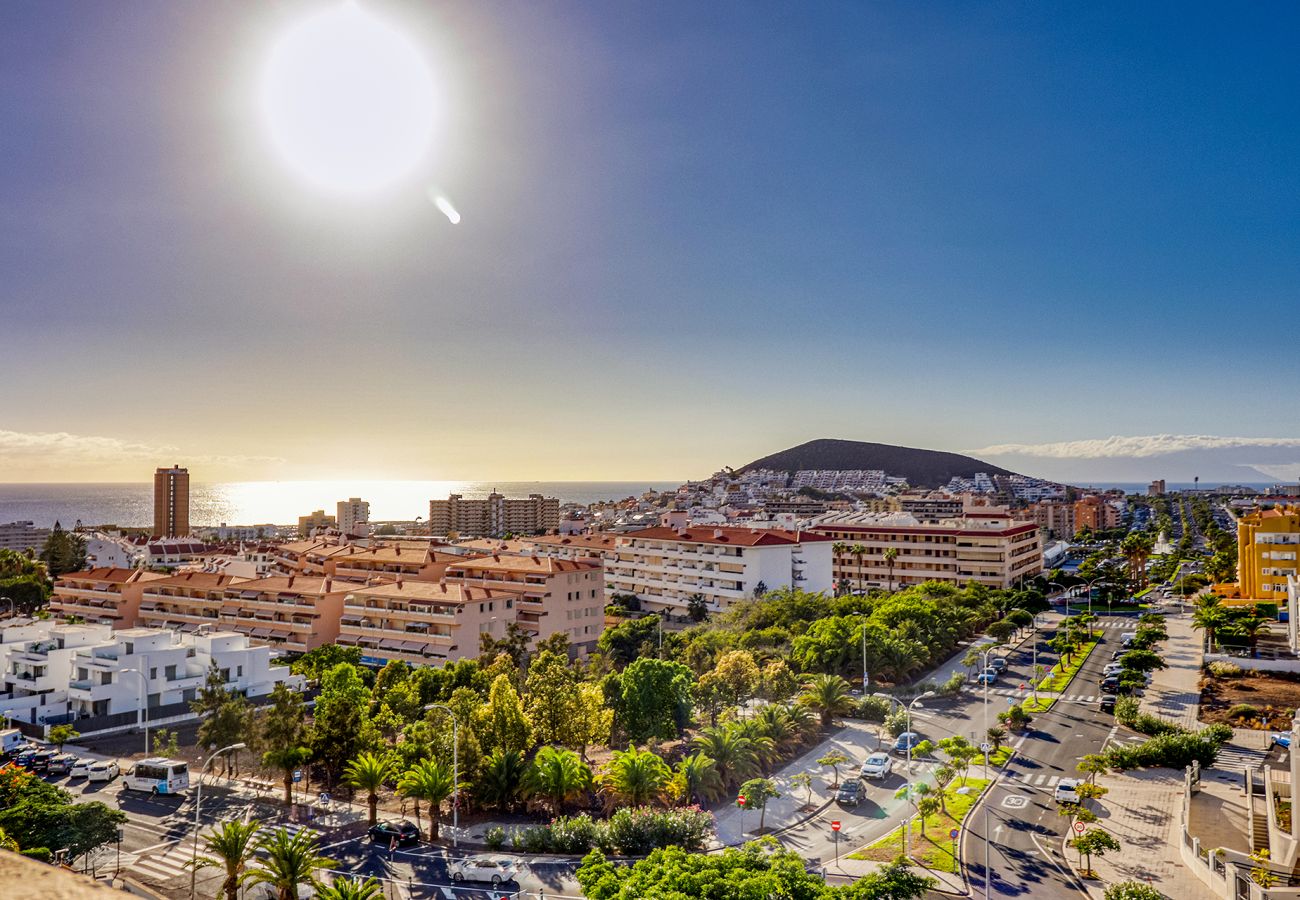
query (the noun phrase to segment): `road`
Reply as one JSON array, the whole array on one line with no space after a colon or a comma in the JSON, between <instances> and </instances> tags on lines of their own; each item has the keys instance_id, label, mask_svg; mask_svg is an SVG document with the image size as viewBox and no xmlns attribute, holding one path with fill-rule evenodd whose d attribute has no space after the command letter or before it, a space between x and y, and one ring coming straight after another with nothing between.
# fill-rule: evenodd
<instances>
[{"instance_id":1,"label":"road","mask_svg":"<svg viewBox=\"0 0 1300 900\"><path fill-rule=\"evenodd\" d=\"M1112 715L1100 712L1096 701L1062 699L1047 713L1038 715L1001 780L995 784L968 820L963 846L966 877L975 896L1086 896L1085 890L1061 852L1061 844L1069 825L1053 799L1053 789L1061 778L1080 777L1075 765L1085 754L1098 753L1116 730ZM1102 644L1094 651L1067 691L1067 696L1094 695L1103 666L1111 660L1112 652L1120 647L1120 637L1126 630L1120 617L1106 617ZM993 875L986 886L984 865L985 841L989 838L989 868Z\"/></svg>"}]
</instances>

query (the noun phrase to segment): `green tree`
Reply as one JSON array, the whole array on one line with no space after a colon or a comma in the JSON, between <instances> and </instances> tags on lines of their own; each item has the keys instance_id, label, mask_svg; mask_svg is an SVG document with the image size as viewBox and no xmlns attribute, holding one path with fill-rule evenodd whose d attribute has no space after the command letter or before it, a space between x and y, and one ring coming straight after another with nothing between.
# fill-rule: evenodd
<instances>
[{"instance_id":1,"label":"green tree","mask_svg":"<svg viewBox=\"0 0 1300 900\"><path fill-rule=\"evenodd\" d=\"M508 656L515 669L522 670L532 635L514 621L507 624L506 635L499 639L494 639L489 632L480 633L480 660L493 660L504 654Z\"/></svg>"},{"instance_id":2,"label":"green tree","mask_svg":"<svg viewBox=\"0 0 1300 900\"><path fill-rule=\"evenodd\" d=\"M302 675L310 681L319 682L325 673L341 663L345 663L360 668L362 653L359 647L347 647L335 644L327 644L303 654L291 664L291 672Z\"/></svg>"},{"instance_id":3,"label":"green tree","mask_svg":"<svg viewBox=\"0 0 1300 900\"><path fill-rule=\"evenodd\" d=\"M554 815L558 815L563 811L565 804L589 790L592 782L592 772L573 751L547 746L538 751L523 780L523 788L526 795L544 800Z\"/></svg>"},{"instance_id":4,"label":"green tree","mask_svg":"<svg viewBox=\"0 0 1300 900\"><path fill-rule=\"evenodd\" d=\"M614 710L607 706L604 691L600 685L590 682L583 682L578 685L578 701L574 710L574 718L571 724L572 731L571 738L584 761L588 745L607 745L610 741L615 715Z\"/></svg>"},{"instance_id":5,"label":"green tree","mask_svg":"<svg viewBox=\"0 0 1300 900\"><path fill-rule=\"evenodd\" d=\"M991 746L991 752L996 753L1000 748L1003 742L1007 737L1007 731L1002 727L994 726L987 729L986 733L986 737Z\"/></svg>"},{"instance_id":6,"label":"green tree","mask_svg":"<svg viewBox=\"0 0 1300 900\"><path fill-rule=\"evenodd\" d=\"M419 801L423 800L428 804L430 821L429 841L437 841L439 833L441 803L453 793L454 782L452 768L435 759L426 759L420 761L403 775L396 786L400 794L414 800L417 822L419 818Z\"/></svg>"},{"instance_id":7,"label":"green tree","mask_svg":"<svg viewBox=\"0 0 1300 900\"><path fill-rule=\"evenodd\" d=\"M179 755L179 734L174 730L161 728L153 733L153 752L155 756L174 758Z\"/></svg>"},{"instance_id":8,"label":"green tree","mask_svg":"<svg viewBox=\"0 0 1300 900\"><path fill-rule=\"evenodd\" d=\"M533 745L532 730L518 694L509 677L503 674L494 679L489 692L488 703L476 712L474 718L474 729L483 749L489 753L499 750L526 753Z\"/></svg>"},{"instance_id":9,"label":"green tree","mask_svg":"<svg viewBox=\"0 0 1300 900\"><path fill-rule=\"evenodd\" d=\"M235 818L221 823L202 837L206 853L195 862L195 868L212 867L222 869L225 874L221 889L227 900L239 900L238 896L241 880L255 851L255 836L262 824L256 819L246 822Z\"/></svg>"},{"instance_id":10,"label":"green tree","mask_svg":"<svg viewBox=\"0 0 1300 900\"><path fill-rule=\"evenodd\" d=\"M895 547L887 547L883 553L883 558L888 570L888 591L894 592L894 568L900 551Z\"/></svg>"},{"instance_id":11,"label":"green tree","mask_svg":"<svg viewBox=\"0 0 1300 900\"><path fill-rule=\"evenodd\" d=\"M730 788L756 773L759 767L759 762L752 740L735 729L728 727L703 728L694 740L695 747L713 761L725 789Z\"/></svg>"},{"instance_id":12,"label":"green tree","mask_svg":"<svg viewBox=\"0 0 1300 900\"><path fill-rule=\"evenodd\" d=\"M835 717L845 715L852 711L856 704L850 693L848 682L838 675L816 674L809 680L799 698L801 704L811 709L820 716L822 730L829 729Z\"/></svg>"},{"instance_id":13,"label":"green tree","mask_svg":"<svg viewBox=\"0 0 1300 900\"><path fill-rule=\"evenodd\" d=\"M333 865L333 861L319 855L316 833L307 829L292 834L281 826L259 843L262 856L255 867L245 872L240 879L242 885L266 884L275 891L278 900L298 900L299 886L314 885L316 872Z\"/></svg>"},{"instance_id":14,"label":"green tree","mask_svg":"<svg viewBox=\"0 0 1300 900\"><path fill-rule=\"evenodd\" d=\"M674 788L677 796L687 803L707 804L715 801L722 796L724 788L722 778L713 759L703 752L698 751L685 757L678 763L674 777Z\"/></svg>"},{"instance_id":15,"label":"green tree","mask_svg":"<svg viewBox=\"0 0 1300 900\"><path fill-rule=\"evenodd\" d=\"M292 803L293 772L308 763L312 756L306 722L306 711L301 695L281 682L272 691L272 703L265 708L258 721L263 751L262 763L265 767L281 771L285 802L286 807Z\"/></svg>"},{"instance_id":16,"label":"green tree","mask_svg":"<svg viewBox=\"0 0 1300 900\"><path fill-rule=\"evenodd\" d=\"M771 659L763 666L758 689L759 696L771 703L782 703L790 699L799 688L799 681L784 659Z\"/></svg>"},{"instance_id":17,"label":"green tree","mask_svg":"<svg viewBox=\"0 0 1300 900\"><path fill-rule=\"evenodd\" d=\"M708 605L702 593L694 593L688 598L687 607L688 615L692 621L698 624L707 621L709 614Z\"/></svg>"},{"instance_id":18,"label":"green tree","mask_svg":"<svg viewBox=\"0 0 1300 900\"><path fill-rule=\"evenodd\" d=\"M50 577L55 578L64 574L83 570L86 563L86 541L79 534L66 532L57 521L46 540L39 555Z\"/></svg>"},{"instance_id":19,"label":"green tree","mask_svg":"<svg viewBox=\"0 0 1300 900\"><path fill-rule=\"evenodd\" d=\"M197 741L200 747L218 748L241 742L252 743L256 729L256 723L252 709L245 698L235 690L225 687L229 679L229 671L221 669L214 658L211 663L205 679L205 684L197 693L196 699L190 702L191 710L202 717L197 734ZM223 772L233 767L237 772L237 752L221 757Z\"/></svg>"},{"instance_id":20,"label":"green tree","mask_svg":"<svg viewBox=\"0 0 1300 900\"><path fill-rule=\"evenodd\" d=\"M605 629L598 640L598 649L617 667L627 666L638 660L643 646L656 647L658 641L660 618L656 615L650 615L635 619L629 619L612 628Z\"/></svg>"},{"instance_id":21,"label":"green tree","mask_svg":"<svg viewBox=\"0 0 1300 900\"><path fill-rule=\"evenodd\" d=\"M332 790L347 762L363 753L378 748L380 737L369 716L370 693L356 667L346 663L341 663L323 672L320 681L321 689L316 701L310 747L314 757L325 771L327 783Z\"/></svg>"},{"instance_id":22,"label":"green tree","mask_svg":"<svg viewBox=\"0 0 1300 900\"><path fill-rule=\"evenodd\" d=\"M505 751L497 750L487 756L484 760L477 780L474 785L474 795L478 802L487 807L507 811L513 806L521 791L527 768L522 755L515 751Z\"/></svg>"},{"instance_id":23,"label":"green tree","mask_svg":"<svg viewBox=\"0 0 1300 900\"><path fill-rule=\"evenodd\" d=\"M358 881L345 877L336 877L332 883L319 885L315 896L317 900L384 900L385 896L382 883L372 876L364 881Z\"/></svg>"},{"instance_id":24,"label":"green tree","mask_svg":"<svg viewBox=\"0 0 1300 900\"><path fill-rule=\"evenodd\" d=\"M533 736L540 743L575 747L580 743L575 726L579 716L578 706L581 702L577 675L567 657L550 651L542 651L530 663L525 685L525 712L533 727Z\"/></svg>"},{"instance_id":25,"label":"green tree","mask_svg":"<svg viewBox=\"0 0 1300 900\"><path fill-rule=\"evenodd\" d=\"M1067 845L1076 850L1080 855L1080 863L1086 873L1091 871L1091 857L1095 855L1101 857L1108 851L1120 851L1120 843L1115 837L1100 828L1091 828L1080 835L1067 841ZM1087 864L1083 867L1083 861L1086 856Z\"/></svg>"},{"instance_id":26,"label":"green tree","mask_svg":"<svg viewBox=\"0 0 1300 900\"><path fill-rule=\"evenodd\" d=\"M1109 766L1105 757L1098 754L1087 754L1080 759L1076 767L1080 773L1087 775L1090 783L1095 783L1096 776L1107 774Z\"/></svg>"},{"instance_id":27,"label":"green tree","mask_svg":"<svg viewBox=\"0 0 1300 900\"><path fill-rule=\"evenodd\" d=\"M606 701L615 711L615 721L632 743L645 743L654 738L672 740L689 721L691 706L691 671L680 663L644 658L631 663L621 673L608 676L605 681Z\"/></svg>"},{"instance_id":28,"label":"green tree","mask_svg":"<svg viewBox=\"0 0 1300 900\"><path fill-rule=\"evenodd\" d=\"M392 761L388 756L375 753L364 753L348 763L343 773L345 782L352 787L366 792L370 826L377 824L377 808L380 790L391 777L393 769Z\"/></svg>"},{"instance_id":29,"label":"green tree","mask_svg":"<svg viewBox=\"0 0 1300 900\"><path fill-rule=\"evenodd\" d=\"M849 761L849 757L840 751L833 751L824 755L817 760L818 765L832 769L834 776L834 781L831 787L837 787L840 782L840 778L838 770L839 766L843 765Z\"/></svg>"},{"instance_id":30,"label":"green tree","mask_svg":"<svg viewBox=\"0 0 1300 900\"><path fill-rule=\"evenodd\" d=\"M66 724L60 724L50 728L46 739L52 744L61 752L63 748L64 744L74 741L81 736L72 725Z\"/></svg>"},{"instance_id":31,"label":"green tree","mask_svg":"<svg viewBox=\"0 0 1300 900\"><path fill-rule=\"evenodd\" d=\"M735 650L722 654L714 668L714 672L722 688L725 701L732 705L742 704L753 695L759 683L761 674L751 652L743 650Z\"/></svg>"},{"instance_id":32,"label":"green tree","mask_svg":"<svg viewBox=\"0 0 1300 900\"><path fill-rule=\"evenodd\" d=\"M790 776L790 782L792 786L799 790L807 790L807 798L805 804L805 808L811 808L812 804L813 777L810 772L800 772Z\"/></svg>"},{"instance_id":33,"label":"green tree","mask_svg":"<svg viewBox=\"0 0 1300 900\"><path fill-rule=\"evenodd\" d=\"M648 750L639 750L630 745L626 751L615 751L602 779L605 791L614 802L621 805L642 806L662 800L668 787L672 774L667 764L656 754Z\"/></svg>"}]
</instances>

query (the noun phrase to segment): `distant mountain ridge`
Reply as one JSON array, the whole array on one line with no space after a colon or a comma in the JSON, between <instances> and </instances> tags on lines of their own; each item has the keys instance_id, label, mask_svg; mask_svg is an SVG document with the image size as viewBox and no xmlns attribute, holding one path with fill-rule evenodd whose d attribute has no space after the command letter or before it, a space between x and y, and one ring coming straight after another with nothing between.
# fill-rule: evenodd
<instances>
[{"instance_id":1,"label":"distant mountain ridge","mask_svg":"<svg viewBox=\"0 0 1300 900\"><path fill-rule=\"evenodd\" d=\"M740 472L761 469L768 469L793 473L800 470L882 470L888 475L905 477L913 487L934 488L945 486L953 477L969 478L981 471L991 476L1016 474L1011 471L969 456L948 452L838 439L817 439L756 460L743 467Z\"/></svg>"}]
</instances>

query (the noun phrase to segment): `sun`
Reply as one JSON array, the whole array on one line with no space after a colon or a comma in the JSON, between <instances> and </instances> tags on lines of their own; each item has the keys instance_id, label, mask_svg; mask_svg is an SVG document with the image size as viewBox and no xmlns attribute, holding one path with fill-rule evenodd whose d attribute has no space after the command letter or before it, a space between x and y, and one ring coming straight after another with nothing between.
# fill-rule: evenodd
<instances>
[{"instance_id":1,"label":"sun","mask_svg":"<svg viewBox=\"0 0 1300 900\"><path fill-rule=\"evenodd\" d=\"M299 20L276 41L262 72L259 101L262 117L274 148L290 169L318 188L339 193L360 194L376 192L412 174L426 158L433 138L437 100L432 73L413 42L401 31L350 1Z\"/></svg>"}]
</instances>

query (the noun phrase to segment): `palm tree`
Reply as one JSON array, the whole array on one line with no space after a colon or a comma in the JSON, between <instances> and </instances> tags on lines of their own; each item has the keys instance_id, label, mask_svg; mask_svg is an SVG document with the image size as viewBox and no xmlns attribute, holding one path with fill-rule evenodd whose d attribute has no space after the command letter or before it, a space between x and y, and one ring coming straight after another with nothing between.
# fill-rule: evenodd
<instances>
[{"instance_id":1,"label":"palm tree","mask_svg":"<svg viewBox=\"0 0 1300 900\"><path fill-rule=\"evenodd\" d=\"M905 680L910 673L920 664L914 645L906 641L894 639L888 641L878 649L877 664L885 672L889 673L893 683L898 684Z\"/></svg>"},{"instance_id":2,"label":"palm tree","mask_svg":"<svg viewBox=\"0 0 1300 900\"><path fill-rule=\"evenodd\" d=\"M676 777L681 794L686 801L703 804L711 802L722 795L724 788L723 782L713 759L704 753L698 752L686 756L677 764Z\"/></svg>"},{"instance_id":3,"label":"palm tree","mask_svg":"<svg viewBox=\"0 0 1300 900\"><path fill-rule=\"evenodd\" d=\"M857 560L857 570L858 590L863 591L863 585L862 559L866 554L867 550L864 545L859 543L852 546L849 550L850 554Z\"/></svg>"},{"instance_id":4,"label":"palm tree","mask_svg":"<svg viewBox=\"0 0 1300 900\"><path fill-rule=\"evenodd\" d=\"M238 889L247 864L254 854L255 848L254 837L261 824L256 820L250 821L230 820L221 824L203 837L206 854L195 863L195 868L222 867L226 873L221 887L227 900L238 900Z\"/></svg>"},{"instance_id":5,"label":"palm tree","mask_svg":"<svg viewBox=\"0 0 1300 900\"><path fill-rule=\"evenodd\" d=\"M348 764L344 771L344 781L355 788L366 791L369 814L369 825L374 826L377 820L378 793L392 775L393 763L389 756L372 753L365 753Z\"/></svg>"},{"instance_id":6,"label":"palm tree","mask_svg":"<svg viewBox=\"0 0 1300 900\"><path fill-rule=\"evenodd\" d=\"M419 817L419 801L424 800L428 803L430 819L429 841L434 841L438 839L440 821L440 805L453 791L454 785L452 769L437 759L423 759L418 762L403 775L397 786L398 792L415 800L417 821Z\"/></svg>"},{"instance_id":7,"label":"palm tree","mask_svg":"<svg viewBox=\"0 0 1300 900\"><path fill-rule=\"evenodd\" d=\"M565 804L589 789L592 779L591 771L573 751L547 746L539 750L525 776L523 784L525 794L546 800L554 815L559 815Z\"/></svg>"},{"instance_id":8,"label":"palm tree","mask_svg":"<svg viewBox=\"0 0 1300 900\"><path fill-rule=\"evenodd\" d=\"M671 771L665 762L656 754L648 750L637 750L633 745L623 752L615 751L604 776L604 786L610 797L617 803L635 806L644 806L661 799L671 777Z\"/></svg>"},{"instance_id":9,"label":"palm tree","mask_svg":"<svg viewBox=\"0 0 1300 900\"><path fill-rule=\"evenodd\" d=\"M512 807L518 797L527 771L527 767L521 754L515 751L498 749L492 752L483 762L481 773L474 786L475 797L486 806L502 810Z\"/></svg>"},{"instance_id":10,"label":"palm tree","mask_svg":"<svg viewBox=\"0 0 1300 900\"><path fill-rule=\"evenodd\" d=\"M332 860L318 855L317 833L307 830L291 833L283 827L277 829L261 841L258 848L264 855L257 867L245 872L240 878L240 884L267 884L276 891L277 900L298 900L298 890L301 885L315 883L315 873L334 864Z\"/></svg>"},{"instance_id":11,"label":"palm tree","mask_svg":"<svg viewBox=\"0 0 1300 900\"><path fill-rule=\"evenodd\" d=\"M846 542L841 541L837 541L832 544L832 554L835 567L838 568L841 564L842 558L849 553L850 547ZM841 595L849 592L849 581L841 576L836 585L836 594Z\"/></svg>"},{"instance_id":12,"label":"palm tree","mask_svg":"<svg viewBox=\"0 0 1300 900\"><path fill-rule=\"evenodd\" d=\"M267 751L263 754L262 762L265 767L278 770L282 773L284 792L284 803L287 807L292 804L293 773L311 760L312 756L310 749L303 747L286 747Z\"/></svg>"},{"instance_id":13,"label":"palm tree","mask_svg":"<svg viewBox=\"0 0 1300 900\"><path fill-rule=\"evenodd\" d=\"M795 731L801 744L808 741L817 735L820 729L820 721L817 715L806 706L797 704L786 707L791 725Z\"/></svg>"},{"instance_id":14,"label":"palm tree","mask_svg":"<svg viewBox=\"0 0 1300 900\"><path fill-rule=\"evenodd\" d=\"M788 708L778 704L768 704L761 709L751 721L759 734L772 740L778 750L785 752L802 740Z\"/></svg>"},{"instance_id":15,"label":"palm tree","mask_svg":"<svg viewBox=\"0 0 1300 900\"><path fill-rule=\"evenodd\" d=\"M765 772L780 759L780 752L774 739L766 734L761 724L753 720L744 720L729 723L726 727L749 741L760 769Z\"/></svg>"},{"instance_id":16,"label":"palm tree","mask_svg":"<svg viewBox=\"0 0 1300 900\"><path fill-rule=\"evenodd\" d=\"M1218 598L1214 597L1214 602L1202 602L1198 600L1197 607L1193 612L1192 623L1193 629L1203 629L1206 633L1206 638L1211 650L1215 645L1216 631L1226 625L1229 620L1228 612L1218 603ZM1206 595L1212 597L1215 595Z\"/></svg>"},{"instance_id":17,"label":"palm tree","mask_svg":"<svg viewBox=\"0 0 1300 900\"><path fill-rule=\"evenodd\" d=\"M848 683L843 677L837 675L817 674L811 678L798 698L800 703L811 709L819 715L822 730L829 729L834 718L849 713L855 705Z\"/></svg>"},{"instance_id":18,"label":"palm tree","mask_svg":"<svg viewBox=\"0 0 1300 900\"><path fill-rule=\"evenodd\" d=\"M893 592L893 574L895 563L899 553L897 547L887 547L883 553L883 558L885 563L888 568L888 575L889 591Z\"/></svg>"},{"instance_id":19,"label":"palm tree","mask_svg":"<svg viewBox=\"0 0 1300 900\"><path fill-rule=\"evenodd\" d=\"M320 885L317 890L316 900L383 900L384 894L381 883L376 879L372 877L363 882L357 882L349 878L339 877L330 885Z\"/></svg>"},{"instance_id":20,"label":"palm tree","mask_svg":"<svg viewBox=\"0 0 1300 900\"><path fill-rule=\"evenodd\" d=\"M750 739L733 729L725 727L704 728L695 739L695 746L713 761L725 788L731 788L755 774L759 766L757 755Z\"/></svg>"}]
</instances>

